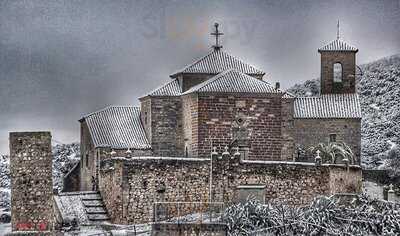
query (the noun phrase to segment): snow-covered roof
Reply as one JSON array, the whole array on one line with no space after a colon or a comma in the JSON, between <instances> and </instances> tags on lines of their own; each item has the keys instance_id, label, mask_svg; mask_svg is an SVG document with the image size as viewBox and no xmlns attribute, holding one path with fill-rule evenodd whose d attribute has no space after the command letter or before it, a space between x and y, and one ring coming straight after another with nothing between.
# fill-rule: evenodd
<instances>
[{"instance_id":1,"label":"snow-covered roof","mask_svg":"<svg viewBox=\"0 0 400 236\"><path fill-rule=\"evenodd\" d=\"M352 46L345 42L339 39L335 39L337 40L334 40L328 44L318 49L319 52L328 51L342 51L357 52L358 50L356 47Z\"/></svg>"},{"instance_id":2,"label":"snow-covered roof","mask_svg":"<svg viewBox=\"0 0 400 236\"><path fill-rule=\"evenodd\" d=\"M285 91L283 96L281 97L287 99L292 98L296 98L296 95L293 94L289 92Z\"/></svg>"},{"instance_id":3,"label":"snow-covered roof","mask_svg":"<svg viewBox=\"0 0 400 236\"><path fill-rule=\"evenodd\" d=\"M358 94L325 94L315 97L297 97L294 102L294 118L361 118L361 108Z\"/></svg>"},{"instance_id":4,"label":"snow-covered roof","mask_svg":"<svg viewBox=\"0 0 400 236\"><path fill-rule=\"evenodd\" d=\"M150 96L179 96L181 93L181 88L179 84L178 79L172 79L174 80L170 81L155 89L143 97Z\"/></svg>"},{"instance_id":5,"label":"snow-covered roof","mask_svg":"<svg viewBox=\"0 0 400 236\"><path fill-rule=\"evenodd\" d=\"M245 74L241 72L234 69L229 69L193 87L184 93L182 94L187 94L195 92L208 92L243 93L282 93L282 91L276 89L271 85L267 82L264 81Z\"/></svg>"},{"instance_id":6,"label":"snow-covered roof","mask_svg":"<svg viewBox=\"0 0 400 236\"><path fill-rule=\"evenodd\" d=\"M109 146L116 149L126 148L139 149L149 149L151 147L146 137L145 131L142 125L140 117L140 108L131 106L111 106L87 115L82 118L86 121L95 147Z\"/></svg>"},{"instance_id":7,"label":"snow-covered roof","mask_svg":"<svg viewBox=\"0 0 400 236\"><path fill-rule=\"evenodd\" d=\"M221 50L214 50L205 56L197 60L191 64L177 71L170 76L175 77L179 74L183 74L190 73L188 74L196 73L213 74L217 74L222 72L228 69L235 69L243 73L250 75L264 75L265 73L264 71L260 70L249 64L244 62L237 58Z\"/></svg>"}]
</instances>

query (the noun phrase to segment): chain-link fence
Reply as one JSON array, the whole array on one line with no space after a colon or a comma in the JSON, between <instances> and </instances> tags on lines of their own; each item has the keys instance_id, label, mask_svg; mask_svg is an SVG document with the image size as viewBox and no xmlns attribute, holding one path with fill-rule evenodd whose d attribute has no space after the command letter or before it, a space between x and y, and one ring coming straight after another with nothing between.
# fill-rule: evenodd
<instances>
[{"instance_id":1,"label":"chain-link fence","mask_svg":"<svg viewBox=\"0 0 400 236\"><path fill-rule=\"evenodd\" d=\"M219 202L157 202L154 205L154 222L187 223L216 223L223 222L224 204L225 203Z\"/></svg>"}]
</instances>

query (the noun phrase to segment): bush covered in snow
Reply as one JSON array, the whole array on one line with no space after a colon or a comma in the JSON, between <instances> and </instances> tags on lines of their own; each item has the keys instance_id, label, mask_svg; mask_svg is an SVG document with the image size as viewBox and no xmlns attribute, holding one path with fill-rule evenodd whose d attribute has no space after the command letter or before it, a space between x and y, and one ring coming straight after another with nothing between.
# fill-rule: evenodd
<instances>
[{"instance_id":1,"label":"bush covered in snow","mask_svg":"<svg viewBox=\"0 0 400 236\"><path fill-rule=\"evenodd\" d=\"M364 167L371 168L383 168L397 170L390 167L390 164L397 162L391 160L400 158L400 156L394 154L391 150L400 144L400 55L396 55L366 64L360 66L363 75L357 75L357 90L360 95L360 99L363 116L362 125L362 149L361 160ZM318 94L320 89L320 83L319 79L314 79L301 84L297 84L288 90L290 92L298 96L314 96ZM359 69L356 73L360 74Z\"/></svg>"},{"instance_id":2,"label":"bush covered in snow","mask_svg":"<svg viewBox=\"0 0 400 236\"><path fill-rule=\"evenodd\" d=\"M63 176L69 172L80 160L80 147L78 143L74 143L70 144L59 144L52 147L53 155L53 187L58 189L60 191L62 188L62 182Z\"/></svg>"},{"instance_id":3,"label":"bush covered in snow","mask_svg":"<svg viewBox=\"0 0 400 236\"><path fill-rule=\"evenodd\" d=\"M9 208L10 206L10 179L9 156L5 155L1 155L3 156L0 156L0 208Z\"/></svg>"},{"instance_id":4,"label":"bush covered in snow","mask_svg":"<svg viewBox=\"0 0 400 236\"><path fill-rule=\"evenodd\" d=\"M400 235L400 205L383 201L369 199L363 195L345 204L341 203L335 198L321 197L314 200L309 206L303 207L289 207L282 204L274 203L265 205L255 200L248 200L247 202L234 205L226 209L224 217L228 224L229 235L233 236L242 235L361 235Z\"/></svg>"}]
</instances>

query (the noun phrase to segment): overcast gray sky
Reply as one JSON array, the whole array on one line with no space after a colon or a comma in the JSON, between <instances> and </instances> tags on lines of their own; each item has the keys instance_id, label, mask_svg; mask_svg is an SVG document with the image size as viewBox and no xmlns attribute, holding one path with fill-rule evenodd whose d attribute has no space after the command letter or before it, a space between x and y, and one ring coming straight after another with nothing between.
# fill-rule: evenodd
<instances>
[{"instance_id":1,"label":"overcast gray sky","mask_svg":"<svg viewBox=\"0 0 400 236\"><path fill-rule=\"evenodd\" d=\"M358 65L400 52L400 0L372 1L365 0L351 1L294 1L207 1L203 0L185 1L32 1L1 0L0 5L0 153L8 153L8 132L28 130L51 130L54 139L66 143L79 140L79 119L82 115L112 104L127 105L138 105L138 97L169 80L169 74L207 53L213 41L209 34L213 23L218 21L225 36L221 39L225 50L267 72L266 79L272 82L280 81L284 88L305 80L318 77L320 72L317 48L336 38L336 19L341 21L341 38L359 48Z\"/></svg>"}]
</instances>

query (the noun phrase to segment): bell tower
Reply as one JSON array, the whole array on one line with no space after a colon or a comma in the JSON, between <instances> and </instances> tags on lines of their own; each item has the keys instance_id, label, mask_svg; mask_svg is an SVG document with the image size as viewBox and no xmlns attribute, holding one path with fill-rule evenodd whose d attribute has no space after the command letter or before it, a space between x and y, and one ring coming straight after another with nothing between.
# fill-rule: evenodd
<instances>
[{"instance_id":1,"label":"bell tower","mask_svg":"<svg viewBox=\"0 0 400 236\"><path fill-rule=\"evenodd\" d=\"M339 30L339 22L338 20L337 31L337 38L333 41L326 45L318 49L318 51L321 55L321 94L334 94L355 93L356 91L355 87L356 79L355 77L356 73L356 54L358 51L358 49L348 44L340 39Z\"/></svg>"}]
</instances>

